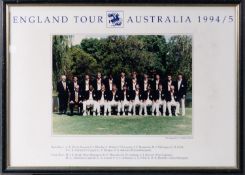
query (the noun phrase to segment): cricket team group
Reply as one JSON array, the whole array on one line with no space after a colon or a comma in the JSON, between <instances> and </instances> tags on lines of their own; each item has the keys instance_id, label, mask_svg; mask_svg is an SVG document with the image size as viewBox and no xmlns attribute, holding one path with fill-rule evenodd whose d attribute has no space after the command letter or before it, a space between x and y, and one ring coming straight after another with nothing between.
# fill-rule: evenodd
<instances>
[{"instance_id":1,"label":"cricket team group","mask_svg":"<svg viewBox=\"0 0 245 175\"><path fill-rule=\"evenodd\" d=\"M126 77L125 73L121 72L119 76L115 78L111 75L102 79L102 75L99 71L93 81L90 76L86 74L82 81L78 81L78 77L74 76L72 81L68 82L65 75L62 75L60 80L57 85L59 108L59 114L66 114L69 103L70 115L74 115L74 109L76 106L78 110L78 114L85 116L89 115L98 116L102 115L106 116L117 115L141 115L164 116L179 116L177 115L185 116L185 103L187 88L187 83L182 74L179 73L176 80L173 80L171 75L167 75L167 77L162 77L158 74L154 75L154 78L149 78L147 74L145 74L140 78L135 71L134 73L133 71L130 78Z\"/></svg>"}]
</instances>

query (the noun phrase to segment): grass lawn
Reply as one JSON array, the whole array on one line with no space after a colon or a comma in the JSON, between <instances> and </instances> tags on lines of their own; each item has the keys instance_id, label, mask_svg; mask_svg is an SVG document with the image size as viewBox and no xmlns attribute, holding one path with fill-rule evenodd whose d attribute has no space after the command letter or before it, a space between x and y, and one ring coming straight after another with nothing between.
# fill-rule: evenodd
<instances>
[{"instance_id":1,"label":"grass lawn","mask_svg":"<svg viewBox=\"0 0 245 175\"><path fill-rule=\"evenodd\" d=\"M62 115L53 114L53 134L56 135L121 135L168 135L192 135L192 109L187 107L186 112L186 116L171 117L167 117L159 116L161 117L151 116L86 116L86 117L75 115L74 116Z\"/></svg>"}]
</instances>

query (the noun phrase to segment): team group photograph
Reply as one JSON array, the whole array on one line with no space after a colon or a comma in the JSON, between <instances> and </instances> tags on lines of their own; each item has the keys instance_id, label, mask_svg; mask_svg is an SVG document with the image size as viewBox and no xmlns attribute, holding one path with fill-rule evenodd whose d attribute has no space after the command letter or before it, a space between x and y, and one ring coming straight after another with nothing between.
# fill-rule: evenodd
<instances>
[{"instance_id":1,"label":"team group photograph","mask_svg":"<svg viewBox=\"0 0 245 175\"><path fill-rule=\"evenodd\" d=\"M131 135L183 135L192 133L192 39L190 35L54 35L52 39L53 43L52 53L53 57L53 79L52 83L53 89L53 134L62 135L79 135L88 134L101 135L105 134L116 135L124 134Z\"/></svg>"},{"instance_id":2,"label":"team group photograph","mask_svg":"<svg viewBox=\"0 0 245 175\"><path fill-rule=\"evenodd\" d=\"M119 115L141 115L148 116L146 115L159 116L166 116L166 111L168 108L168 116L172 117L172 107L175 107L174 117L180 115L180 105L181 107L181 116L185 116L185 100L187 84L185 80L183 80L183 75L179 73L177 82L172 80L172 76L168 74L166 82L163 82L159 74L156 74L154 80L150 81L146 73L143 78L138 78L136 72L132 72L132 79L127 79L124 72L121 72L120 77L115 79L111 74L108 78L102 79L101 73L99 72L95 80L91 80L89 75L85 75L84 81L81 83L75 75L70 83L67 83L65 74L61 76L61 81L58 82L57 87L59 103L59 114L67 114L67 109L69 104L70 113L71 117L74 113L74 107L77 107L77 114L84 116L90 115L95 116L105 115L111 116L112 114ZM116 108L113 114L112 108ZM136 107L140 108L136 113ZM150 108L148 112L148 107Z\"/></svg>"}]
</instances>

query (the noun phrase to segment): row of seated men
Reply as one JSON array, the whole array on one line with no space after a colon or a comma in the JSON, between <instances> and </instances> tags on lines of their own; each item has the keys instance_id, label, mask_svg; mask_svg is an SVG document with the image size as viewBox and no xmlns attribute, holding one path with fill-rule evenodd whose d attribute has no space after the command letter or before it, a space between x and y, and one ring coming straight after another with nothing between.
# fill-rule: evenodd
<instances>
[{"instance_id":1,"label":"row of seated men","mask_svg":"<svg viewBox=\"0 0 245 175\"><path fill-rule=\"evenodd\" d=\"M132 74L132 78L126 80L125 74L121 72L120 78L117 79L117 84L110 75L108 79L103 80L99 72L96 79L92 82L87 74L83 83L78 83L77 77L73 77L73 82L69 83L66 82L66 76L61 76L61 81L57 85L59 101L59 109L60 113L66 113L68 100L71 113L73 116L74 107L78 105L79 112L83 115L89 115L89 111L93 115L111 115L114 107L116 115L155 115L159 116L161 115L166 116L167 110L169 116L172 116L172 112L171 107L175 107L174 115L180 114L180 105L181 107L182 116L185 116L185 100L187 84L183 79L180 73L176 82L172 81L172 77L170 75L165 83L161 80L159 75L156 75L154 80L151 82L145 74L143 80L136 80L137 78L133 72ZM150 109L150 114L147 108L148 106ZM138 108L138 113L136 113L136 108Z\"/></svg>"}]
</instances>

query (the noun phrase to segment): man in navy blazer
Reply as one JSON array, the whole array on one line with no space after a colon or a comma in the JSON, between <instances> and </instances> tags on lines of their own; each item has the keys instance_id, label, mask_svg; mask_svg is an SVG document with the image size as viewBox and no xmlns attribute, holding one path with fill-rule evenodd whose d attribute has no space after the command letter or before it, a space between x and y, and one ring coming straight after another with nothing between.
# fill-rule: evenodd
<instances>
[{"instance_id":1,"label":"man in navy blazer","mask_svg":"<svg viewBox=\"0 0 245 175\"><path fill-rule=\"evenodd\" d=\"M132 78L127 81L129 81L128 86L129 90L130 90L133 91L131 90L135 91L137 83L138 85L140 81L138 77L137 78L137 73L134 71L133 70L131 77Z\"/></svg>"},{"instance_id":2,"label":"man in navy blazer","mask_svg":"<svg viewBox=\"0 0 245 175\"><path fill-rule=\"evenodd\" d=\"M143 79L140 84L140 87L141 91L146 92L148 91L148 86L151 85L151 81L149 79L147 74L144 74Z\"/></svg>"},{"instance_id":3,"label":"man in navy blazer","mask_svg":"<svg viewBox=\"0 0 245 175\"><path fill-rule=\"evenodd\" d=\"M118 77L117 81L116 79L117 90L119 91L123 91L123 86L128 84L128 80L126 79L125 72L121 72L120 77Z\"/></svg>"},{"instance_id":4,"label":"man in navy blazer","mask_svg":"<svg viewBox=\"0 0 245 175\"><path fill-rule=\"evenodd\" d=\"M111 73L108 77L108 78L105 79L104 82L106 90L107 91L112 91L112 88L113 84L116 84L116 82L113 77Z\"/></svg>"},{"instance_id":5,"label":"man in navy blazer","mask_svg":"<svg viewBox=\"0 0 245 175\"><path fill-rule=\"evenodd\" d=\"M69 106L70 108L71 115L73 115L74 108L77 104L78 108L78 113L80 114L82 106L82 97L81 93L79 89L79 85L76 85L74 89L70 94Z\"/></svg>"},{"instance_id":6,"label":"man in navy blazer","mask_svg":"<svg viewBox=\"0 0 245 175\"><path fill-rule=\"evenodd\" d=\"M166 88L166 91L170 91L170 88L173 84L174 86L174 81L172 79L172 75L170 74L167 75L167 80L165 80L163 86L165 90Z\"/></svg>"},{"instance_id":7,"label":"man in navy blazer","mask_svg":"<svg viewBox=\"0 0 245 175\"><path fill-rule=\"evenodd\" d=\"M68 101L69 93L69 89L68 84L66 80L66 76L64 75L61 76L61 82L60 80L57 84L58 97L59 101L59 113L62 114L66 114L67 110Z\"/></svg>"},{"instance_id":8,"label":"man in navy blazer","mask_svg":"<svg viewBox=\"0 0 245 175\"><path fill-rule=\"evenodd\" d=\"M98 72L96 78L95 80L94 78L93 85L95 91L100 91L101 89L101 85L102 87L103 81L102 76L100 72Z\"/></svg>"},{"instance_id":9,"label":"man in navy blazer","mask_svg":"<svg viewBox=\"0 0 245 175\"><path fill-rule=\"evenodd\" d=\"M70 82L69 87L69 89L70 93L74 91L76 86L79 86L79 90L81 88L80 85L79 81L78 80L77 76L74 76L72 82Z\"/></svg>"},{"instance_id":10,"label":"man in navy blazer","mask_svg":"<svg viewBox=\"0 0 245 175\"><path fill-rule=\"evenodd\" d=\"M179 112L179 106L180 108L179 99L177 95L177 92L175 90L175 86L173 85L170 86L170 91L167 91L166 96L167 106L169 113L170 118L172 116L172 112L171 108L172 106L176 107L175 114L175 116L178 116Z\"/></svg>"},{"instance_id":11,"label":"man in navy blazer","mask_svg":"<svg viewBox=\"0 0 245 175\"><path fill-rule=\"evenodd\" d=\"M94 117L97 105L97 96L96 92L91 84L89 87L89 90L84 92L83 93L83 116L85 116L89 114L88 110L87 112L87 107L91 107L92 109L92 114Z\"/></svg>"},{"instance_id":12,"label":"man in navy blazer","mask_svg":"<svg viewBox=\"0 0 245 175\"><path fill-rule=\"evenodd\" d=\"M178 75L178 78L175 84L175 90L177 94L177 98L178 97L181 109L181 113L183 117L185 114L185 101L187 89L187 84L186 80L183 79L183 76L180 72Z\"/></svg>"},{"instance_id":13,"label":"man in navy blazer","mask_svg":"<svg viewBox=\"0 0 245 175\"><path fill-rule=\"evenodd\" d=\"M161 84L159 84L158 90L155 91L153 101L153 113L156 109L156 113L158 117L162 112L163 117L164 116L166 116L166 90L163 89L163 85ZM160 108L162 105L162 110L160 113Z\"/></svg>"},{"instance_id":14,"label":"man in navy blazer","mask_svg":"<svg viewBox=\"0 0 245 175\"><path fill-rule=\"evenodd\" d=\"M138 105L139 109L139 115L142 115L143 101L142 103L143 97L143 92L144 91L140 90L140 86L141 85L137 84L136 83L135 90L131 90L131 98L133 111L133 115L136 115L136 108Z\"/></svg>"},{"instance_id":15,"label":"man in navy blazer","mask_svg":"<svg viewBox=\"0 0 245 175\"><path fill-rule=\"evenodd\" d=\"M92 82L89 75L87 75L89 74L85 75L85 77L82 83L81 84L80 90L84 93L84 92L89 91L89 88L91 84L92 86Z\"/></svg>"},{"instance_id":16,"label":"man in navy blazer","mask_svg":"<svg viewBox=\"0 0 245 175\"><path fill-rule=\"evenodd\" d=\"M128 115L131 115L132 108L131 93L131 92L125 84L123 87L123 91L120 92L120 96L119 97L121 105L120 106L121 108L120 109L124 116L125 114L125 107L128 107Z\"/></svg>"},{"instance_id":17,"label":"man in navy blazer","mask_svg":"<svg viewBox=\"0 0 245 175\"><path fill-rule=\"evenodd\" d=\"M116 107L117 109L117 115L120 115L120 108L121 108L120 104L121 106L120 101L120 92L121 91L117 90L117 86L114 84L112 87L112 91L108 91L107 95L108 105L108 115L111 116L112 107Z\"/></svg>"},{"instance_id":18,"label":"man in navy blazer","mask_svg":"<svg viewBox=\"0 0 245 175\"><path fill-rule=\"evenodd\" d=\"M102 89L96 92L97 94L96 96L97 104L96 110L98 115L99 117L101 112L101 107L104 107L104 116L107 115L108 109L109 108L108 103L108 91L106 91L105 86L106 85L102 84L101 88Z\"/></svg>"},{"instance_id":19,"label":"man in navy blazer","mask_svg":"<svg viewBox=\"0 0 245 175\"><path fill-rule=\"evenodd\" d=\"M150 84L148 84L147 89L147 91L143 91L143 101L142 99L143 104L144 114L145 116L148 115L147 112L147 107L151 107L151 109L152 113L150 114L154 115L152 108L153 105L154 91L151 90L151 88Z\"/></svg>"},{"instance_id":20,"label":"man in navy blazer","mask_svg":"<svg viewBox=\"0 0 245 175\"><path fill-rule=\"evenodd\" d=\"M158 90L160 84L162 84L162 81L159 74L156 74L154 80L152 82L152 86L151 84L152 90L156 90L154 91Z\"/></svg>"}]
</instances>

